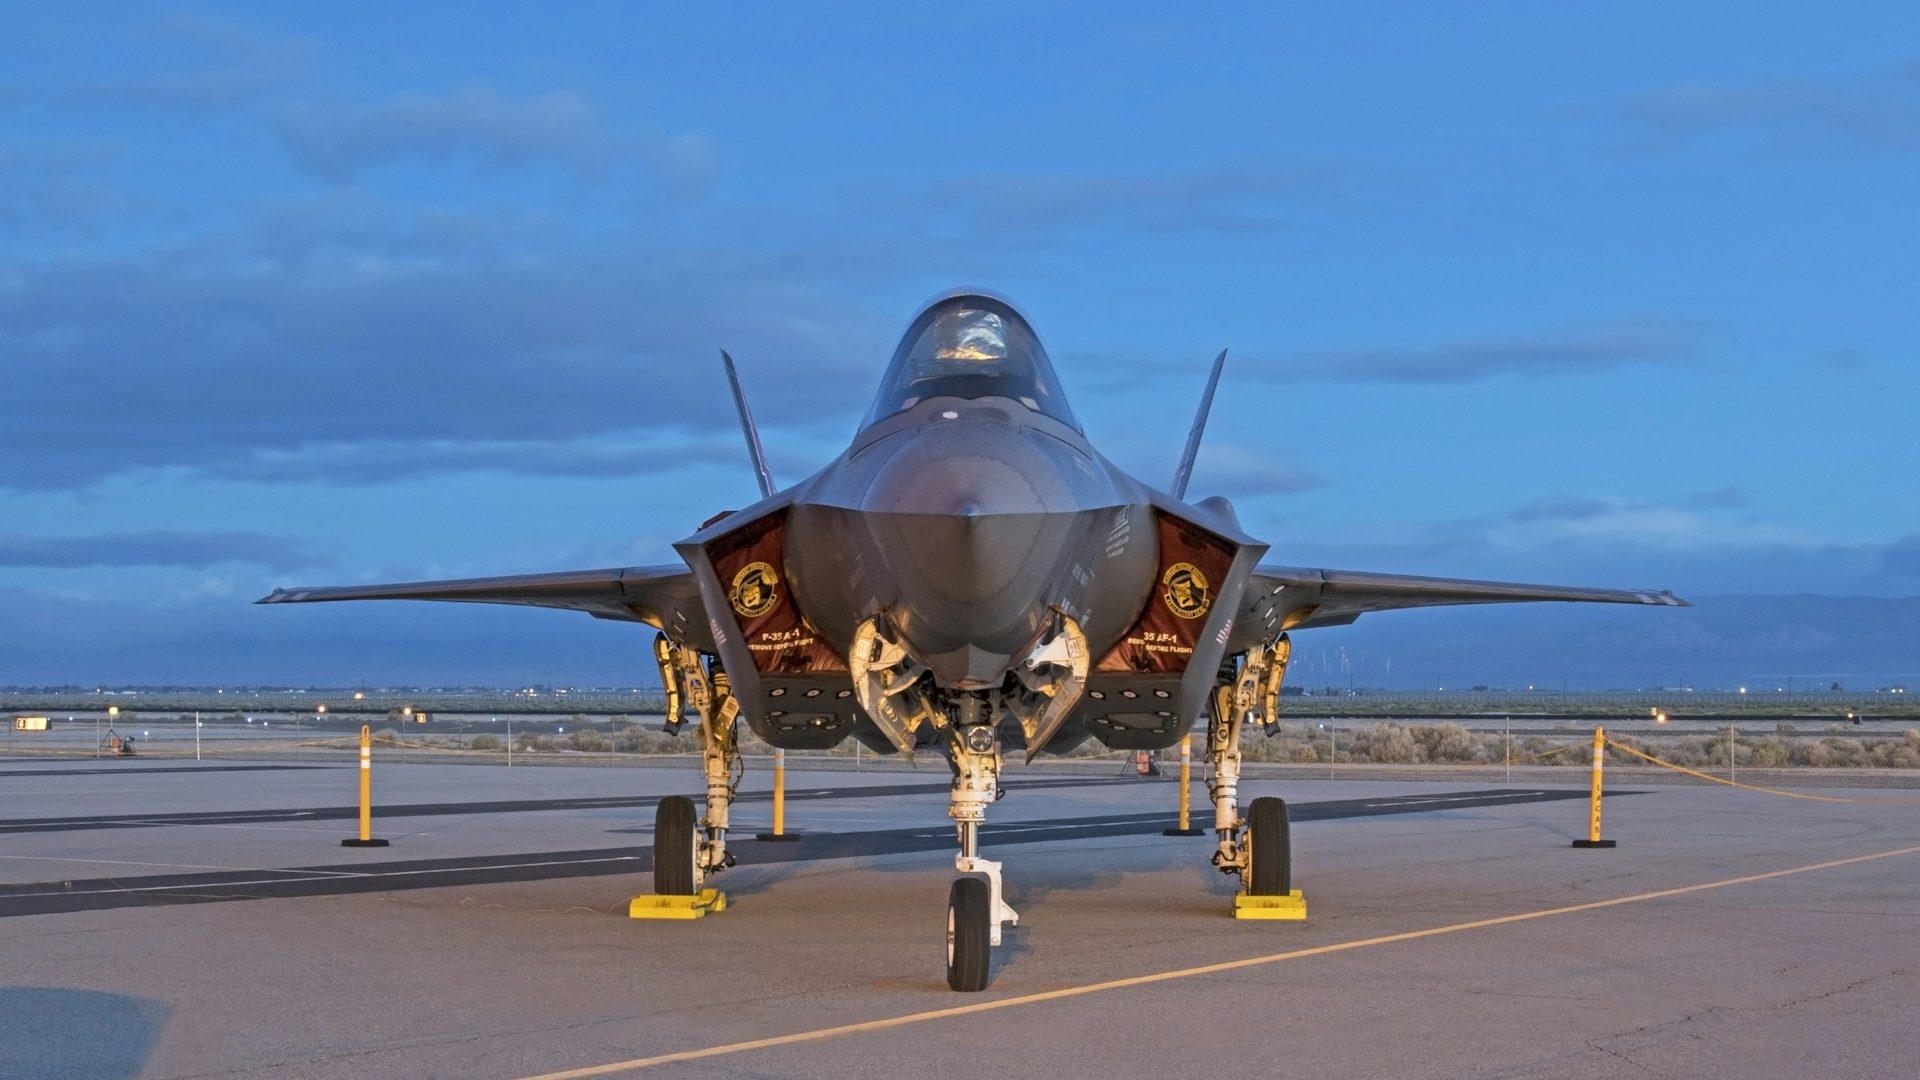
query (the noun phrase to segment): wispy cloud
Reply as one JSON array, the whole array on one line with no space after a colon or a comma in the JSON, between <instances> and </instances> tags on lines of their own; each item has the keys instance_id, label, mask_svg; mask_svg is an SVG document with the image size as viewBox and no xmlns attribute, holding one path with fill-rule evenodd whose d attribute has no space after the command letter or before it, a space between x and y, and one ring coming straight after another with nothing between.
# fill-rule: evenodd
<instances>
[{"instance_id":1,"label":"wispy cloud","mask_svg":"<svg viewBox=\"0 0 1920 1080\"><path fill-rule=\"evenodd\" d=\"M1742 509L1752 504L1752 498L1750 493L1738 485L1728 485L1717 488L1688 494L1681 502L1682 507L1691 510Z\"/></svg>"},{"instance_id":2,"label":"wispy cloud","mask_svg":"<svg viewBox=\"0 0 1920 1080\"><path fill-rule=\"evenodd\" d=\"M1303 470L1272 454L1265 454L1234 445L1203 446L1196 463L1192 494L1196 496L1218 494L1234 499L1294 494L1318 488L1326 484L1323 478Z\"/></svg>"},{"instance_id":3,"label":"wispy cloud","mask_svg":"<svg viewBox=\"0 0 1920 1080\"><path fill-rule=\"evenodd\" d=\"M560 90L512 98L486 86L472 85L441 93L408 93L375 103L334 105L308 101L291 103L277 111L276 126L296 161L326 179L343 182L372 167L404 160L465 161L489 170L552 163L587 178L598 177L609 167L615 142L598 109L581 94Z\"/></svg>"},{"instance_id":4,"label":"wispy cloud","mask_svg":"<svg viewBox=\"0 0 1920 1080\"><path fill-rule=\"evenodd\" d=\"M1626 134L1618 149L1626 153L1665 152L1718 133L1734 131L1757 134L1769 149L1781 152L1812 150L1869 153L1905 153L1920 150L1920 58L1867 74L1848 77L1767 79L1741 84L1697 84L1673 86L1612 101L1578 106L1575 115L1601 116L1615 122Z\"/></svg>"},{"instance_id":5,"label":"wispy cloud","mask_svg":"<svg viewBox=\"0 0 1920 1080\"><path fill-rule=\"evenodd\" d=\"M865 333L862 313L749 260L720 257L707 264L657 245L653 259L633 259L625 250L647 241L626 232L583 238L540 221L492 220L398 207L364 195L256 207L238 223L171 246L23 261L0 277L0 353L9 359L9 424L0 425L0 488L43 490L83 487L115 474L175 467L268 479L310 478L333 467L343 478L494 468L544 475L603 475L708 453L711 433L733 422L714 347L731 346L767 428L850 427L858 402L843 377L873 378L881 348L849 352L849 335ZM69 437L74 416L110 417L80 441Z\"/></svg>"},{"instance_id":6,"label":"wispy cloud","mask_svg":"<svg viewBox=\"0 0 1920 1080\"><path fill-rule=\"evenodd\" d=\"M180 10L143 21L128 35L157 54L175 57L175 65L161 70L128 73L108 81L53 89L55 100L77 105L210 112L251 106L309 83L318 70L325 51L317 38L268 34L237 23Z\"/></svg>"},{"instance_id":7,"label":"wispy cloud","mask_svg":"<svg viewBox=\"0 0 1920 1080\"><path fill-rule=\"evenodd\" d=\"M237 531L200 533L166 530L61 537L12 534L0 535L0 567L15 568L66 569L97 567L163 567L201 569L231 563L255 565L278 571L330 565L332 557L312 551L296 538Z\"/></svg>"},{"instance_id":8,"label":"wispy cloud","mask_svg":"<svg viewBox=\"0 0 1920 1080\"><path fill-rule=\"evenodd\" d=\"M308 447L243 452L198 466L197 471L216 478L262 483L314 482L343 485L378 484L435 475L481 472L557 478L640 477L711 462L744 463L746 454L736 441L713 437L634 444L629 440L522 441L478 439L469 440L330 442Z\"/></svg>"},{"instance_id":9,"label":"wispy cloud","mask_svg":"<svg viewBox=\"0 0 1920 1080\"><path fill-rule=\"evenodd\" d=\"M640 118L610 115L585 93L562 85L511 91L481 81L449 87L423 87L372 99L341 90L325 44L314 38L263 33L241 24L178 12L148 21L129 34L160 65L111 78L22 91L16 104L34 102L70 110L157 111L257 126L275 135L296 166L331 183L348 183L379 167L401 162L427 162L489 172L547 166L587 183L605 180L623 168L670 195L704 194L715 179L717 156L710 141L699 132L667 132Z\"/></svg>"},{"instance_id":10,"label":"wispy cloud","mask_svg":"<svg viewBox=\"0 0 1920 1080\"><path fill-rule=\"evenodd\" d=\"M1459 524L1493 542L1519 546L1561 543L1624 543L1674 548L1726 545L1817 545L1815 538L1765 522L1731 519L1685 505L1672 505L1615 497L1547 500L1521 505L1495 518L1468 519Z\"/></svg>"},{"instance_id":11,"label":"wispy cloud","mask_svg":"<svg viewBox=\"0 0 1920 1080\"><path fill-rule=\"evenodd\" d=\"M1212 165L1125 173L967 173L921 185L866 186L847 193L854 210L880 215L919 234L960 236L973 243L1016 247L1047 243L1101 229L1141 233L1237 235L1269 233L1286 227L1289 212L1337 197L1349 180L1349 169L1324 162L1248 159Z\"/></svg>"},{"instance_id":12,"label":"wispy cloud","mask_svg":"<svg viewBox=\"0 0 1920 1080\"><path fill-rule=\"evenodd\" d=\"M1248 374L1277 381L1315 380L1415 384L1462 384L1500 377L1529 378L1564 376L1642 365L1673 365L1687 362L1692 352L1692 333L1686 325L1675 320L1638 319L1536 334L1465 339L1426 346L1365 347L1302 352L1266 361L1257 358L1243 364Z\"/></svg>"},{"instance_id":13,"label":"wispy cloud","mask_svg":"<svg viewBox=\"0 0 1920 1080\"><path fill-rule=\"evenodd\" d=\"M1289 552L1288 561L1318 561L1345 568L1621 587L1670 588L1682 594L1755 590L1753 582L1791 582L1796 590L1835 593L1883 592L1902 574L1920 578L1920 537L1892 544L1840 542L1755 517L1739 506L1688 506L1693 497L1668 502L1609 496L1534 500L1492 513L1417 522L1381 523L1334 536L1304 533L1284 518L1250 519L1249 525Z\"/></svg>"}]
</instances>

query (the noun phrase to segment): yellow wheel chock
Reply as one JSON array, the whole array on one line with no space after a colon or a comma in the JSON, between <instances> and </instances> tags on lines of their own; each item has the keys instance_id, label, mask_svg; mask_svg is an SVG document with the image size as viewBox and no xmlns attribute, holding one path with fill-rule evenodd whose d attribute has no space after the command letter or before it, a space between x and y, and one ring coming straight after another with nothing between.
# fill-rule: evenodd
<instances>
[{"instance_id":1,"label":"yellow wheel chock","mask_svg":"<svg viewBox=\"0 0 1920 1080\"><path fill-rule=\"evenodd\" d=\"M1295 889L1285 896L1255 896L1242 892L1235 894L1234 917L1238 919L1273 920L1303 920L1307 918L1307 906L1300 890Z\"/></svg>"},{"instance_id":2,"label":"yellow wheel chock","mask_svg":"<svg viewBox=\"0 0 1920 1080\"><path fill-rule=\"evenodd\" d=\"M724 911L727 904L725 894L710 888L701 890L695 895L676 895L644 894L631 898L628 915L634 919L656 919L689 920Z\"/></svg>"}]
</instances>

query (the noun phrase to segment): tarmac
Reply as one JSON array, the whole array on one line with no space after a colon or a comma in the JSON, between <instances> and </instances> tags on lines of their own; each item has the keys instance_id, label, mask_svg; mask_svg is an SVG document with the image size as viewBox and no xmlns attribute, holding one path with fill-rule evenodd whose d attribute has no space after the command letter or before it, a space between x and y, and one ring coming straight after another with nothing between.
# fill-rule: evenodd
<instances>
[{"instance_id":1,"label":"tarmac","mask_svg":"<svg viewBox=\"0 0 1920 1080\"><path fill-rule=\"evenodd\" d=\"M626 898L648 888L653 807L660 795L698 792L695 769L376 764L374 833L391 847L353 850L355 770L335 764L97 761L0 761L0 1075L8 1079L149 1077L400 1078L1069 1076L1510 1077L1912 1077L1920 1061L1920 800L1912 790L1796 789L1837 803L1713 787L1615 784L1603 808L1612 849L1572 849L1588 825L1584 786L1571 781L1252 779L1242 795L1281 794L1293 806L1296 880L1310 906L1306 923L1232 920L1233 881L1207 865L1212 838L1170 838L1176 783L1010 769L1011 791L992 811L983 854L1002 859L1020 926L1009 930L986 993L951 994L941 973L946 891L953 875L944 768L791 773L785 817L797 843L753 841L769 824L768 773L749 771L734 818L739 866L715 878L729 909L695 923L628 920Z\"/></svg>"}]
</instances>

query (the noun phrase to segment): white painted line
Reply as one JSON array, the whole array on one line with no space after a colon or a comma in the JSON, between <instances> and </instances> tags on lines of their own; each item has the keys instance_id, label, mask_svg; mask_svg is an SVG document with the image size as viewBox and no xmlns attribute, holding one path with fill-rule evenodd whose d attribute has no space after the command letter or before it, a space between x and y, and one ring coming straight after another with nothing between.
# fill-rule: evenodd
<instances>
[{"instance_id":1,"label":"white painted line","mask_svg":"<svg viewBox=\"0 0 1920 1080\"><path fill-rule=\"evenodd\" d=\"M379 872L375 871L357 872L311 871L293 869L259 871L267 873L301 873L322 874L341 879L380 879L432 874L448 874L477 870L498 870L558 866L570 866L638 860L638 856L627 856L574 860L555 860L525 863L493 864ZM63 890L33 893L0 893L0 903L13 899L58 896L107 895L126 893L161 892L178 892L192 894L195 890L222 889L251 885L288 884L288 878L145 886L134 886L87 890Z\"/></svg>"}]
</instances>

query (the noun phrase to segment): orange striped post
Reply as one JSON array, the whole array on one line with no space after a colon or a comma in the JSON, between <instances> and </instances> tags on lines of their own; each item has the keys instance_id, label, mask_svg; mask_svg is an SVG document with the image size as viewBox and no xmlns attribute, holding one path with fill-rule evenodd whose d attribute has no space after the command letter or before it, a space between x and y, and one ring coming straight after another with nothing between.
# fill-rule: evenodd
<instances>
[{"instance_id":1,"label":"orange striped post","mask_svg":"<svg viewBox=\"0 0 1920 1080\"><path fill-rule=\"evenodd\" d=\"M371 838L371 743L370 726L362 725L359 742L359 836L341 841L342 846L355 847L385 847L389 844L388 840Z\"/></svg>"},{"instance_id":2,"label":"orange striped post","mask_svg":"<svg viewBox=\"0 0 1920 1080\"><path fill-rule=\"evenodd\" d=\"M789 841L798 838L786 832L784 827L785 813L785 796L784 792L786 771L784 749L776 748L774 756L773 778L774 782L772 809L772 832L756 833L756 839L770 841Z\"/></svg>"},{"instance_id":3,"label":"orange striped post","mask_svg":"<svg viewBox=\"0 0 1920 1080\"><path fill-rule=\"evenodd\" d=\"M1574 840L1571 846L1578 848L1612 848L1616 846L1616 841L1601 839L1603 779L1605 748L1604 728L1596 727L1593 738L1590 800L1589 833L1587 838Z\"/></svg>"},{"instance_id":4,"label":"orange striped post","mask_svg":"<svg viewBox=\"0 0 1920 1080\"><path fill-rule=\"evenodd\" d=\"M1198 836L1205 835L1205 830L1190 827L1191 777L1191 735L1184 737L1181 746L1178 805L1178 827L1163 830L1163 835L1174 836Z\"/></svg>"}]
</instances>

